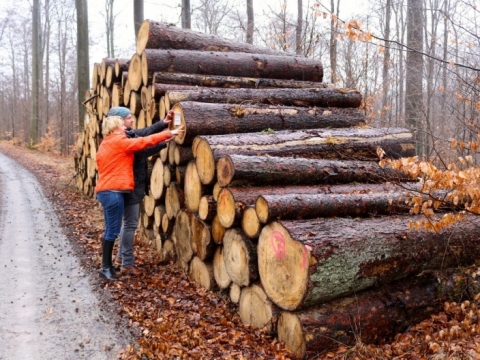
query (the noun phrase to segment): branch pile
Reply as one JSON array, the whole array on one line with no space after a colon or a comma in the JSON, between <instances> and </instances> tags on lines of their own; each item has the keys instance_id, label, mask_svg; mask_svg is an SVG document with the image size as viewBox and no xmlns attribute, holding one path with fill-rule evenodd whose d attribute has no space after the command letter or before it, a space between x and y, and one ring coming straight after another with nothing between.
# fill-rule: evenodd
<instances>
[{"instance_id":1,"label":"branch pile","mask_svg":"<svg viewBox=\"0 0 480 360\"><path fill-rule=\"evenodd\" d=\"M437 232L409 231L407 197L420 189L403 172L378 165L378 147L389 158L397 159L415 155L412 134L404 128L370 128L360 108L363 96L354 89L337 88L323 82L323 67L317 60L276 52L147 20L140 29L136 52L131 59L105 59L94 65L91 90L86 95L88 111L85 130L79 138L76 160L78 188L92 197L97 175L95 156L101 137L98 128L111 106L128 106L135 117L135 127L142 128L163 119L170 108L180 114L181 122L170 127L185 125L187 131L150 160L150 188L142 207L140 233L143 242L152 244L152 251L158 251L165 260L176 257L178 265L195 281L210 290L228 292L244 323L259 328L267 327L299 357L329 350L338 343L353 344L357 335L365 342L379 342L441 308L442 300L458 294L458 277L442 272L445 268L472 264L480 255L480 244L474 235L478 220Z\"/></svg>"}]
</instances>

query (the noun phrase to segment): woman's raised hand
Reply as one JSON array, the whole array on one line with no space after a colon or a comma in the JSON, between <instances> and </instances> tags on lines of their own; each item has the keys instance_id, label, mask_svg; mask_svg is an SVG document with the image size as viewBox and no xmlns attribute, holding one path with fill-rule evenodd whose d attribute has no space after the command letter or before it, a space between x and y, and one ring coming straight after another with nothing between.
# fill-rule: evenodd
<instances>
[{"instance_id":1,"label":"woman's raised hand","mask_svg":"<svg viewBox=\"0 0 480 360\"><path fill-rule=\"evenodd\" d=\"M181 134L183 135L185 132L185 125L183 125L173 130L171 130L172 137L173 136L175 136Z\"/></svg>"}]
</instances>

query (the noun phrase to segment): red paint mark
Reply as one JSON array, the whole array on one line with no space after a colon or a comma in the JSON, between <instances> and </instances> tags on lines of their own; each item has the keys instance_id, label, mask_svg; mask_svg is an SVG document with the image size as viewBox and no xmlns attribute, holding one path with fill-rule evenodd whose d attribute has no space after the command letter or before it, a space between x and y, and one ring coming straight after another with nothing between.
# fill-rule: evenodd
<instances>
[{"instance_id":1,"label":"red paint mark","mask_svg":"<svg viewBox=\"0 0 480 360\"><path fill-rule=\"evenodd\" d=\"M271 245L275 254L278 258L282 259L285 257L286 253L285 239L282 233L278 231L273 231L270 238Z\"/></svg>"},{"instance_id":2,"label":"red paint mark","mask_svg":"<svg viewBox=\"0 0 480 360\"><path fill-rule=\"evenodd\" d=\"M307 267L307 250L306 245L303 249L302 255L302 259L301 266L303 270Z\"/></svg>"},{"instance_id":3,"label":"red paint mark","mask_svg":"<svg viewBox=\"0 0 480 360\"><path fill-rule=\"evenodd\" d=\"M226 191L222 191L222 198L223 206L226 206L226 199L227 201L226 196Z\"/></svg>"}]
</instances>

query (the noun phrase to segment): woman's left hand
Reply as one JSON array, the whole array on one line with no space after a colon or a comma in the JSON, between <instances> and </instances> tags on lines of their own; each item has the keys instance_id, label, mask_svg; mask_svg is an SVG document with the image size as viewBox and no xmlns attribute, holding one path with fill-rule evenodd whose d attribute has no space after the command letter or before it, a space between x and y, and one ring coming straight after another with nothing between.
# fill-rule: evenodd
<instances>
[{"instance_id":1,"label":"woman's left hand","mask_svg":"<svg viewBox=\"0 0 480 360\"><path fill-rule=\"evenodd\" d=\"M174 116L174 112L173 110L169 110L169 111L163 121L164 124L167 125L171 122Z\"/></svg>"}]
</instances>

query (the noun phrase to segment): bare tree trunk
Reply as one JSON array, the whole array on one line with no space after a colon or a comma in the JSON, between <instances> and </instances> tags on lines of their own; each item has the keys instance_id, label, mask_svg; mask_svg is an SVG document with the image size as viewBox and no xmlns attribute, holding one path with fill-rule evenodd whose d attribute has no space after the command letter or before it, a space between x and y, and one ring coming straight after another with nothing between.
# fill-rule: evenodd
<instances>
[{"instance_id":1,"label":"bare tree trunk","mask_svg":"<svg viewBox=\"0 0 480 360\"><path fill-rule=\"evenodd\" d=\"M331 25L330 32L331 30L330 39L330 52L331 82L335 84L336 80L337 55L337 41L335 37L337 30L337 22L339 11L338 9L340 0L337 0L337 11L335 15L335 7L334 0L331 0Z\"/></svg>"},{"instance_id":2,"label":"bare tree trunk","mask_svg":"<svg viewBox=\"0 0 480 360\"><path fill-rule=\"evenodd\" d=\"M254 23L254 21L253 0L247 0L247 27L246 42L250 44L253 44Z\"/></svg>"},{"instance_id":3,"label":"bare tree trunk","mask_svg":"<svg viewBox=\"0 0 480 360\"><path fill-rule=\"evenodd\" d=\"M382 75L383 85L382 113L389 120L387 125L392 126L390 121L391 117L387 115L391 112L388 109L388 101L389 77L388 73L390 62L390 42L389 44L390 36L390 28L391 6L391 0L386 0L385 11L385 25L384 32L385 44Z\"/></svg>"},{"instance_id":4,"label":"bare tree trunk","mask_svg":"<svg viewBox=\"0 0 480 360\"><path fill-rule=\"evenodd\" d=\"M407 51L406 97L405 110L406 123L410 128L414 134L416 144L417 154L421 155L422 146L421 141L422 130L420 127L423 108L422 88L423 72L423 56L421 52L423 49L423 29L424 19L422 10L423 6L423 1L413 0L407 0L407 45L410 50Z\"/></svg>"},{"instance_id":5,"label":"bare tree trunk","mask_svg":"<svg viewBox=\"0 0 480 360\"><path fill-rule=\"evenodd\" d=\"M83 130L84 124L85 109L82 105L85 95L86 90L90 88L90 80L89 51L88 24L88 13L87 0L76 0L77 24L77 66L78 88L77 94L78 98L78 103L79 131Z\"/></svg>"},{"instance_id":6,"label":"bare tree trunk","mask_svg":"<svg viewBox=\"0 0 480 360\"><path fill-rule=\"evenodd\" d=\"M33 0L32 23L32 111L30 129L30 141L35 145L38 141L38 132L39 110L39 101L40 79L39 71L40 67L39 60L39 27L40 17L39 0Z\"/></svg>"},{"instance_id":7,"label":"bare tree trunk","mask_svg":"<svg viewBox=\"0 0 480 360\"><path fill-rule=\"evenodd\" d=\"M191 28L191 11L190 0L182 0L182 28L192 29Z\"/></svg>"},{"instance_id":8,"label":"bare tree trunk","mask_svg":"<svg viewBox=\"0 0 480 360\"><path fill-rule=\"evenodd\" d=\"M303 4L302 0L297 0L297 5L298 9L297 14L296 38L296 53L297 55L301 55L303 51L302 40L303 19Z\"/></svg>"},{"instance_id":9,"label":"bare tree trunk","mask_svg":"<svg viewBox=\"0 0 480 360\"><path fill-rule=\"evenodd\" d=\"M137 36L140 28L144 20L144 0L134 0L133 7L135 8L133 9L134 15L134 21L135 39L137 39Z\"/></svg>"},{"instance_id":10,"label":"bare tree trunk","mask_svg":"<svg viewBox=\"0 0 480 360\"><path fill-rule=\"evenodd\" d=\"M110 58L114 58L114 27L113 6L114 0L106 0L105 5L106 14L105 23L106 27L107 47L107 56Z\"/></svg>"}]
</instances>

